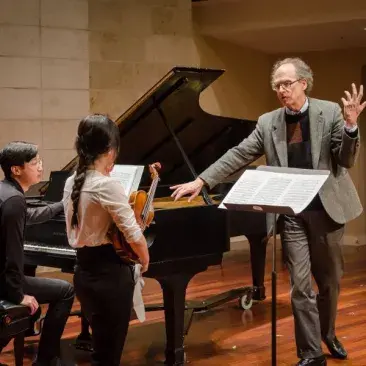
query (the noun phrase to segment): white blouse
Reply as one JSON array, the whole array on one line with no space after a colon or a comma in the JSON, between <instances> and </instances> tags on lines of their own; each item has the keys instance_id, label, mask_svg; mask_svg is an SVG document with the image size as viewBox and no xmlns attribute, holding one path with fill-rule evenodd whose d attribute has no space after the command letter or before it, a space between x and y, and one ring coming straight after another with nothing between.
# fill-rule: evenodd
<instances>
[{"instance_id":1,"label":"white blouse","mask_svg":"<svg viewBox=\"0 0 366 366\"><path fill-rule=\"evenodd\" d=\"M129 243L138 241L143 234L139 226L136 221L134 213L128 201L128 199L121 184L110 177L106 176L95 170L88 170L86 174L86 178L81 191L78 209L79 226L75 230L71 226L71 220L73 212L73 206L71 198L72 189L74 182L75 174L67 179L64 189L63 201L66 218L66 227L69 244L74 248L79 248L85 246L96 246L111 243L111 239L107 235L113 221Z\"/></svg>"}]
</instances>

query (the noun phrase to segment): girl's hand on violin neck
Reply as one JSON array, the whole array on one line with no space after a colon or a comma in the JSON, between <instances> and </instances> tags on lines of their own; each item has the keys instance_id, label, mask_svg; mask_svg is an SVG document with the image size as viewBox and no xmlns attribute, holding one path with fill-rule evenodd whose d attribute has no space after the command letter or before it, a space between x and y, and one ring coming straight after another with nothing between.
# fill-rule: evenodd
<instances>
[{"instance_id":1,"label":"girl's hand on violin neck","mask_svg":"<svg viewBox=\"0 0 366 366\"><path fill-rule=\"evenodd\" d=\"M144 227L143 222L141 217L137 217L136 219L137 223L140 227L143 231L143 225Z\"/></svg>"},{"instance_id":2,"label":"girl's hand on violin neck","mask_svg":"<svg viewBox=\"0 0 366 366\"><path fill-rule=\"evenodd\" d=\"M148 271L149 263L149 261L145 262L141 262L140 260L141 266L142 264L141 273L144 273Z\"/></svg>"},{"instance_id":3,"label":"girl's hand on violin neck","mask_svg":"<svg viewBox=\"0 0 366 366\"><path fill-rule=\"evenodd\" d=\"M149 252L147 246L146 238L142 234L138 241L134 242L135 243L130 243L130 245L132 249L135 253L139 259L140 264L141 262L142 267L142 271L147 271L149 265L150 259Z\"/></svg>"}]
</instances>

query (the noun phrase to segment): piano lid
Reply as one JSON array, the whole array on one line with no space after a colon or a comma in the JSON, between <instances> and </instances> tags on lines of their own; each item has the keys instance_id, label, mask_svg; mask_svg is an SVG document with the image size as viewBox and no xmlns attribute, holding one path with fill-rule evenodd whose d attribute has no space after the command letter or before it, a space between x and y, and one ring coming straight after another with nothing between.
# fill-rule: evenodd
<instances>
[{"instance_id":1,"label":"piano lid","mask_svg":"<svg viewBox=\"0 0 366 366\"><path fill-rule=\"evenodd\" d=\"M119 126L121 138L120 152L116 164L146 165L158 161L163 165L160 173L161 185L170 185L190 181L220 157L230 148L236 145L251 133L255 127L256 121L236 119L212 115L202 110L199 103L199 94L224 73L224 70L218 69L175 67L123 114L115 121ZM140 186L149 186L151 181L146 168ZM74 170L77 163L76 157L61 170Z\"/></svg>"}]
</instances>

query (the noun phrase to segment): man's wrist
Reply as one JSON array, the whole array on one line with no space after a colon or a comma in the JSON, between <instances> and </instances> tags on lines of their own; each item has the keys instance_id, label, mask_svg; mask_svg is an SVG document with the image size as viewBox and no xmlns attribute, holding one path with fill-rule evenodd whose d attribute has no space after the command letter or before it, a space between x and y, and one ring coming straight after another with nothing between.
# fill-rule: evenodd
<instances>
[{"instance_id":1,"label":"man's wrist","mask_svg":"<svg viewBox=\"0 0 366 366\"><path fill-rule=\"evenodd\" d=\"M347 123L345 120L344 129L345 127L346 131L352 133L350 132L354 132L356 131L358 127L357 123L353 124Z\"/></svg>"},{"instance_id":2,"label":"man's wrist","mask_svg":"<svg viewBox=\"0 0 366 366\"><path fill-rule=\"evenodd\" d=\"M196 181L201 185L201 187L205 186L209 186L207 184L202 178L198 177Z\"/></svg>"}]
</instances>

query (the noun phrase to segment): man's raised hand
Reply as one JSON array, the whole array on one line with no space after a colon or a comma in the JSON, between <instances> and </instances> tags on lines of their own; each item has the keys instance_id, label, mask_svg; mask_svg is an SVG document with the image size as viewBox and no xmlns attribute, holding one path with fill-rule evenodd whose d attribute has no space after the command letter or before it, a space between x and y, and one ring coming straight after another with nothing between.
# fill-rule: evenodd
<instances>
[{"instance_id":1,"label":"man's raised hand","mask_svg":"<svg viewBox=\"0 0 366 366\"><path fill-rule=\"evenodd\" d=\"M345 122L347 126L352 128L353 126L357 125L357 121L359 116L363 110L366 106L366 100L361 104L363 96L363 85L361 85L358 93L356 86L353 82L352 85L352 95L347 91L345 90L346 98L341 98L343 103L344 115Z\"/></svg>"}]
</instances>

